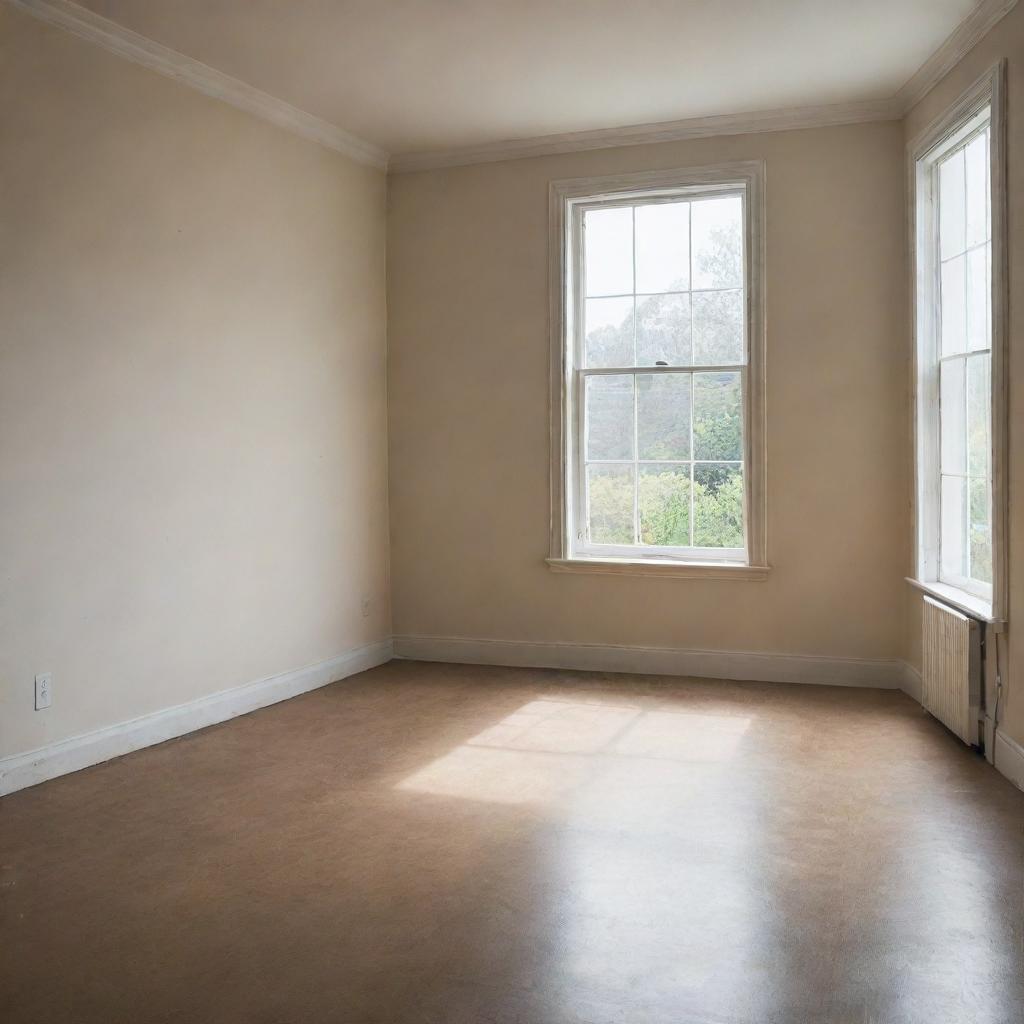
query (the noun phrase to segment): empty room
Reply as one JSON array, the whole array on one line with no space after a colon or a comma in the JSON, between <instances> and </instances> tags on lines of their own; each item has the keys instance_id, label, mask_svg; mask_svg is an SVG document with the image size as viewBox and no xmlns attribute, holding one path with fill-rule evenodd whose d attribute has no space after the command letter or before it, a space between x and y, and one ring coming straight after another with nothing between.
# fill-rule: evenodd
<instances>
[{"instance_id":1,"label":"empty room","mask_svg":"<svg viewBox=\"0 0 1024 1024\"><path fill-rule=\"evenodd\" d=\"M1024 5L1011 0L174 0L0 0L0 1022L12 1024L1024 1024L1024 658L1013 645L1024 597Z\"/></svg>"}]
</instances>

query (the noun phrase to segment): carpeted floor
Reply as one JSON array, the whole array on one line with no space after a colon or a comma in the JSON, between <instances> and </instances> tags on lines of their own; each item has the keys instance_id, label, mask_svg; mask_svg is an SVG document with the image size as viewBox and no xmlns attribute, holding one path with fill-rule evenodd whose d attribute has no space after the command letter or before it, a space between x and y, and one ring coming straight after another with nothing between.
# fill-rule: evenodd
<instances>
[{"instance_id":1,"label":"carpeted floor","mask_svg":"<svg viewBox=\"0 0 1024 1024\"><path fill-rule=\"evenodd\" d=\"M147 1024L159 1022L421 1024L1020 1024L1024 1016L1024 796L901 693L393 662L384 667L211 729L10 796L0 801L0 1019L6 1024Z\"/></svg>"}]
</instances>

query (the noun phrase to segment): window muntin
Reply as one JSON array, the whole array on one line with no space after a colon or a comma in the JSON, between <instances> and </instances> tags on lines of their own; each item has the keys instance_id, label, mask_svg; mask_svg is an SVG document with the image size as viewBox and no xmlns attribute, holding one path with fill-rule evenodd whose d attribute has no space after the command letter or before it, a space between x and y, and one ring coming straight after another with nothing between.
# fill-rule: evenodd
<instances>
[{"instance_id":1,"label":"window muntin","mask_svg":"<svg viewBox=\"0 0 1024 1024\"><path fill-rule=\"evenodd\" d=\"M931 264L937 268L935 334L932 344L934 372L938 374L937 398L938 472L932 498L937 503L937 580L991 601L992 592L992 307L992 225L990 183L990 110L986 107L927 159L933 220Z\"/></svg>"},{"instance_id":2,"label":"window muntin","mask_svg":"<svg viewBox=\"0 0 1024 1024\"><path fill-rule=\"evenodd\" d=\"M746 562L745 438L748 380L746 193L741 185L578 202L573 208L571 245L577 270L571 304L574 311L572 375L576 403L573 555L666 559Z\"/></svg>"}]
</instances>

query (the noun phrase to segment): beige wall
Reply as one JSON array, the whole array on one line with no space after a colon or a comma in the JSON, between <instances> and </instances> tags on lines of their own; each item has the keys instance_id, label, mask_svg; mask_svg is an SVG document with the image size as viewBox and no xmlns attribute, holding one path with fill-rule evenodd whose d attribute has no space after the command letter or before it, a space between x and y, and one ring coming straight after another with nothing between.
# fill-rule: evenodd
<instances>
[{"instance_id":1,"label":"beige wall","mask_svg":"<svg viewBox=\"0 0 1024 1024\"><path fill-rule=\"evenodd\" d=\"M0 5L0 648L0 757L338 655L390 634L385 430L390 427L394 631L401 635L608 643L919 661L918 598L901 581L911 562L904 144L1001 55L1009 58L1010 182L1024 162L1024 7L1017 7L908 117L907 122L719 138L488 164L392 177L388 226L390 423L385 412L384 177ZM760 583L553 575L545 565L548 518L547 184L551 179L759 158L767 160L768 496L770 580ZM1011 293L1024 294L1024 202L1011 186ZM1011 437L1024 427L1014 395L1024 384L1019 304L1011 297ZM1011 662L1002 721L1007 734L1024 743L1024 678ZM1024 533L1024 503L1016 499L1024 457L1011 443L1011 559ZM55 704L48 712L32 711L32 678L53 671ZM1011 575L1011 613L1024 581Z\"/></svg>"},{"instance_id":2,"label":"beige wall","mask_svg":"<svg viewBox=\"0 0 1024 1024\"><path fill-rule=\"evenodd\" d=\"M893 122L634 147L393 176L390 182L388 234L390 475L394 622L396 634L659 646L888 659L900 656L904 633L904 568L909 560L909 438L902 124ZM728 582L551 574L546 565L549 520L547 188L552 179L760 158L767 161L767 372L769 561L775 568L768 582Z\"/></svg>"},{"instance_id":3,"label":"beige wall","mask_svg":"<svg viewBox=\"0 0 1024 1024\"><path fill-rule=\"evenodd\" d=\"M0 4L0 757L284 671L303 667L388 635L385 407L384 176L290 135ZM33 712L33 676L46 669L54 673L54 705L48 712ZM373 600L368 618L360 614L363 593Z\"/></svg>"},{"instance_id":4,"label":"beige wall","mask_svg":"<svg viewBox=\"0 0 1024 1024\"><path fill-rule=\"evenodd\" d=\"M1010 499L1009 522L1009 628L1005 648L1009 671L1005 675L1004 702L1001 713L1001 729L1018 743L1024 743L1024 665L1011 657L1014 615L1024 606L1024 573L1019 569L1020 553L1024 544L1024 449L1018 442L1024 435L1024 405L1018 397L1024 395L1024 210L1024 193L1020 187L1024 179L1024 5L1017 5L908 115L905 125L908 143L955 102L958 96L1001 58L1007 58L1008 165L1009 201L1008 219L1010 276L1009 331L1009 481ZM908 592L906 656L913 664L920 666L920 596Z\"/></svg>"}]
</instances>

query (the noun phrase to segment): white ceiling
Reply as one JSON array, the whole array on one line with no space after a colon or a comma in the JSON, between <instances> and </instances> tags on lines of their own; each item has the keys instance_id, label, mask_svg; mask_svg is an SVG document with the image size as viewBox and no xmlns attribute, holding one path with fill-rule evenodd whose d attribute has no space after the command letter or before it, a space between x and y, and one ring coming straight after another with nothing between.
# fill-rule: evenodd
<instances>
[{"instance_id":1,"label":"white ceiling","mask_svg":"<svg viewBox=\"0 0 1024 1024\"><path fill-rule=\"evenodd\" d=\"M552 134L779 108L888 99L894 95L974 8L977 0L287 0L84 0L82 6L400 155Z\"/></svg>"}]
</instances>

